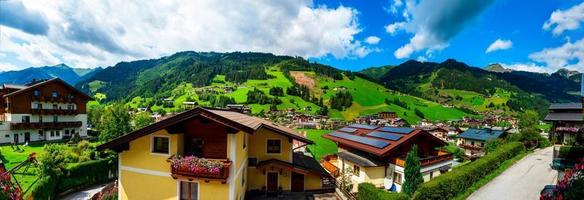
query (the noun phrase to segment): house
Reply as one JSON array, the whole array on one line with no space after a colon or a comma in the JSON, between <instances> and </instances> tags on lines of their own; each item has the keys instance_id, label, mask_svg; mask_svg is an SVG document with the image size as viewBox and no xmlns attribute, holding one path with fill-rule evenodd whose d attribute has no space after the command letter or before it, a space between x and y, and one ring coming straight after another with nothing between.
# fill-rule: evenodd
<instances>
[{"instance_id":1,"label":"house","mask_svg":"<svg viewBox=\"0 0 584 200\"><path fill-rule=\"evenodd\" d=\"M383 111L385 112L380 112L378 113L378 117L381 119L393 119L397 117L396 113L392 111Z\"/></svg>"},{"instance_id":2,"label":"house","mask_svg":"<svg viewBox=\"0 0 584 200\"><path fill-rule=\"evenodd\" d=\"M66 139L75 135L83 137L87 136L87 119L86 104L91 98L60 79L56 78L54 79L37 81L24 85L15 85L5 84L0 87L0 143L27 143L36 141L55 140Z\"/></svg>"},{"instance_id":3,"label":"house","mask_svg":"<svg viewBox=\"0 0 584 200\"><path fill-rule=\"evenodd\" d=\"M394 191L401 191L401 186L404 180L404 172L405 158L407 153L414 144L418 146L422 174L425 182L437 176L450 170L453 162L453 155L436 149L447 144L443 141L433 136L426 131L422 130L404 127L394 127L353 124L322 136L334 142L338 145L338 152L335 159L330 159L322 163L328 171L336 175L343 171L351 174L351 183L353 183L353 192L356 192L358 184L365 182L371 183L378 187Z\"/></svg>"},{"instance_id":4,"label":"house","mask_svg":"<svg viewBox=\"0 0 584 200\"><path fill-rule=\"evenodd\" d=\"M330 180L330 175L312 158L293 151L293 144L299 142L313 145L312 141L287 128L262 119L231 111L197 107L130 133L97 147L98 150L113 149L119 153L119 166L118 195L120 199L199 199L220 199L239 200L250 194L266 193L270 194L302 192L330 192L335 186L323 184L323 180Z\"/></svg>"},{"instance_id":5,"label":"house","mask_svg":"<svg viewBox=\"0 0 584 200\"><path fill-rule=\"evenodd\" d=\"M199 103L195 102L186 101L182 103L182 106L184 110L189 110L195 108L198 104Z\"/></svg>"},{"instance_id":6,"label":"house","mask_svg":"<svg viewBox=\"0 0 584 200\"><path fill-rule=\"evenodd\" d=\"M584 126L583 104L581 101L576 103L561 103L551 104L549 108L549 112L544 120L552 123L551 130L549 136L550 141L555 141L559 144L568 144L574 142L576 139L578 134L582 134ZM584 97L582 97L583 101L584 103Z\"/></svg>"},{"instance_id":7,"label":"house","mask_svg":"<svg viewBox=\"0 0 584 200\"><path fill-rule=\"evenodd\" d=\"M238 112L247 114L250 113L251 113L251 109L246 105L238 104L227 104L226 107L227 109Z\"/></svg>"},{"instance_id":8,"label":"house","mask_svg":"<svg viewBox=\"0 0 584 200\"><path fill-rule=\"evenodd\" d=\"M468 129L458 135L457 140L457 145L465 150L465 155L472 157L475 157L484 155L484 147L488 141L493 140L499 138L505 137L507 131L503 130L496 130L488 128L484 128L482 129Z\"/></svg>"}]
</instances>

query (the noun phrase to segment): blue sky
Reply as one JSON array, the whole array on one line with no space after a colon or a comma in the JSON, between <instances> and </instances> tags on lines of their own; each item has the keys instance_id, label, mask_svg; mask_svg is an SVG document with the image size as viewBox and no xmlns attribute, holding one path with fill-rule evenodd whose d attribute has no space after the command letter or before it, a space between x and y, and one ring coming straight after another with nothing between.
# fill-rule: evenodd
<instances>
[{"instance_id":1,"label":"blue sky","mask_svg":"<svg viewBox=\"0 0 584 200\"><path fill-rule=\"evenodd\" d=\"M112 66L118 62L161 57L185 50L226 52L235 51L258 51L284 55L301 56L316 62L328 64L341 69L358 70L371 66L394 65L413 59L423 61L442 62L450 57L473 66L481 67L493 63L500 63L509 68L528 71L553 72L561 68L584 71L584 31L581 26L584 19L584 2L574 0L537 0L528 4L522 0L391 0L376 1L350 0L264 0L250 1L246 0L225 2L211 0L150 2L110 0L100 1L58 1L13 0L0 2L0 71L16 70L32 66L53 65L63 63L73 66L86 68Z\"/></svg>"}]
</instances>

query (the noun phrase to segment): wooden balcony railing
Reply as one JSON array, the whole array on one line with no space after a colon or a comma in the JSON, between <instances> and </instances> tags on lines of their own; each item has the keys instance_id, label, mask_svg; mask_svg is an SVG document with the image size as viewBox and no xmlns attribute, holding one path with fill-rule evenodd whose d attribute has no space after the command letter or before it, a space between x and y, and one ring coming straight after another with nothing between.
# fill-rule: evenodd
<instances>
[{"instance_id":1,"label":"wooden balcony railing","mask_svg":"<svg viewBox=\"0 0 584 200\"><path fill-rule=\"evenodd\" d=\"M78 114L77 110L61 109L43 109L33 108L31 111L32 114L49 115L76 115Z\"/></svg>"},{"instance_id":2,"label":"wooden balcony railing","mask_svg":"<svg viewBox=\"0 0 584 200\"><path fill-rule=\"evenodd\" d=\"M206 160L206 161L215 163L221 166L217 169L213 169L215 168L203 165L195 164L191 161L187 161L188 158L171 158L170 164L172 176L174 179L183 178L190 180L197 179L206 181L217 180L226 183L226 181L229 177L229 173L231 165L231 161L224 159L207 159L201 158L201 160ZM194 159L199 159L198 157Z\"/></svg>"},{"instance_id":3,"label":"wooden balcony railing","mask_svg":"<svg viewBox=\"0 0 584 200\"><path fill-rule=\"evenodd\" d=\"M453 154L441 154L441 155L424 158L420 159L420 164L422 167L431 165L442 162L446 161L451 160L454 158ZM403 167L405 166L405 160L401 158L396 158L395 163L397 165Z\"/></svg>"},{"instance_id":4,"label":"wooden balcony railing","mask_svg":"<svg viewBox=\"0 0 584 200\"><path fill-rule=\"evenodd\" d=\"M75 128L83 126L81 121L75 121L73 122L31 122L15 123L11 123L10 125L10 129L13 130L17 130L36 129L54 129L71 128Z\"/></svg>"},{"instance_id":5,"label":"wooden balcony railing","mask_svg":"<svg viewBox=\"0 0 584 200\"><path fill-rule=\"evenodd\" d=\"M480 151L484 148L476 145L464 144L460 144L459 146L464 149L467 149L476 151Z\"/></svg>"},{"instance_id":6,"label":"wooden balcony railing","mask_svg":"<svg viewBox=\"0 0 584 200\"><path fill-rule=\"evenodd\" d=\"M54 102L71 103L75 101L73 100L75 99L64 96L55 97L49 96L38 96L32 95L32 99L33 101L48 102Z\"/></svg>"},{"instance_id":7,"label":"wooden balcony railing","mask_svg":"<svg viewBox=\"0 0 584 200\"><path fill-rule=\"evenodd\" d=\"M325 160L323 160L322 163L323 167L334 177L336 178L337 177L340 175L340 172L339 168L334 165L329 161Z\"/></svg>"}]
</instances>

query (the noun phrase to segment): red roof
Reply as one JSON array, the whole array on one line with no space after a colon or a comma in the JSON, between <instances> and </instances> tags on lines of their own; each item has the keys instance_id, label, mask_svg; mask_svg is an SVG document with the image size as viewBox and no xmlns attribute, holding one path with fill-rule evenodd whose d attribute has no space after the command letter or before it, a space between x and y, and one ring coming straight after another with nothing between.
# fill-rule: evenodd
<instances>
[{"instance_id":1,"label":"red roof","mask_svg":"<svg viewBox=\"0 0 584 200\"><path fill-rule=\"evenodd\" d=\"M323 135L323 137L338 143L344 145L366 152L374 154L381 157L385 157L391 154L395 149L413 138L417 137L424 134L436 142L438 142L441 144L446 145L446 143L438 138L430 134L426 131L420 129L406 128L389 128L390 130L384 129L384 126L373 126L369 128L358 127L362 125L349 125L334 132L340 133L344 133L363 137L380 141L389 142L389 145L382 148L378 148L367 144L352 140L336 137L330 134ZM369 136L368 134L374 132L378 132L402 136L396 140L383 139L378 137ZM347 132L346 129L357 129L353 132ZM396 130L391 130L392 129L398 129Z\"/></svg>"}]
</instances>

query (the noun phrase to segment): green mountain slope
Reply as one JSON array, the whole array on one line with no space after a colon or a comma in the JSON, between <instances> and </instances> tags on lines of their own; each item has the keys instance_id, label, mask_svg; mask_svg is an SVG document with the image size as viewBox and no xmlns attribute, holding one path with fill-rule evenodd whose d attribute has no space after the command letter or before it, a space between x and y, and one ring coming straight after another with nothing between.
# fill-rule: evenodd
<instances>
[{"instance_id":1,"label":"green mountain slope","mask_svg":"<svg viewBox=\"0 0 584 200\"><path fill-rule=\"evenodd\" d=\"M360 71L359 72L369 77L374 80L376 80L378 79L385 74L392 68L395 66L389 65L384 65L386 66L375 67L371 67L364 69Z\"/></svg>"},{"instance_id":2,"label":"green mountain slope","mask_svg":"<svg viewBox=\"0 0 584 200\"><path fill-rule=\"evenodd\" d=\"M93 94L105 94L109 101L122 101L135 108L142 107L150 107L153 111L167 112L180 111L184 101L194 101L203 106L216 106L228 103L248 104L254 113L266 112L275 107L280 111L291 108L301 112L317 114L324 107L328 108L328 116L348 120L363 115L372 114L382 111L396 111L398 115L411 123L415 123L422 118L414 112L418 110L426 118L432 120L444 120L459 119L468 114L458 109L444 107L440 104L390 90L357 74L328 66L309 62L301 58L257 53L210 53L182 52L171 56L158 59L119 63L115 66L103 69L92 77L78 84L77 87ZM339 92L349 92L352 97L352 103L344 110L331 109L332 98ZM165 104L161 99L173 99L172 105ZM271 92L276 88L282 88L282 94ZM403 103L398 106L392 103L397 100ZM291 94L296 88L301 94ZM248 98L253 93L253 100Z\"/></svg>"}]
</instances>

